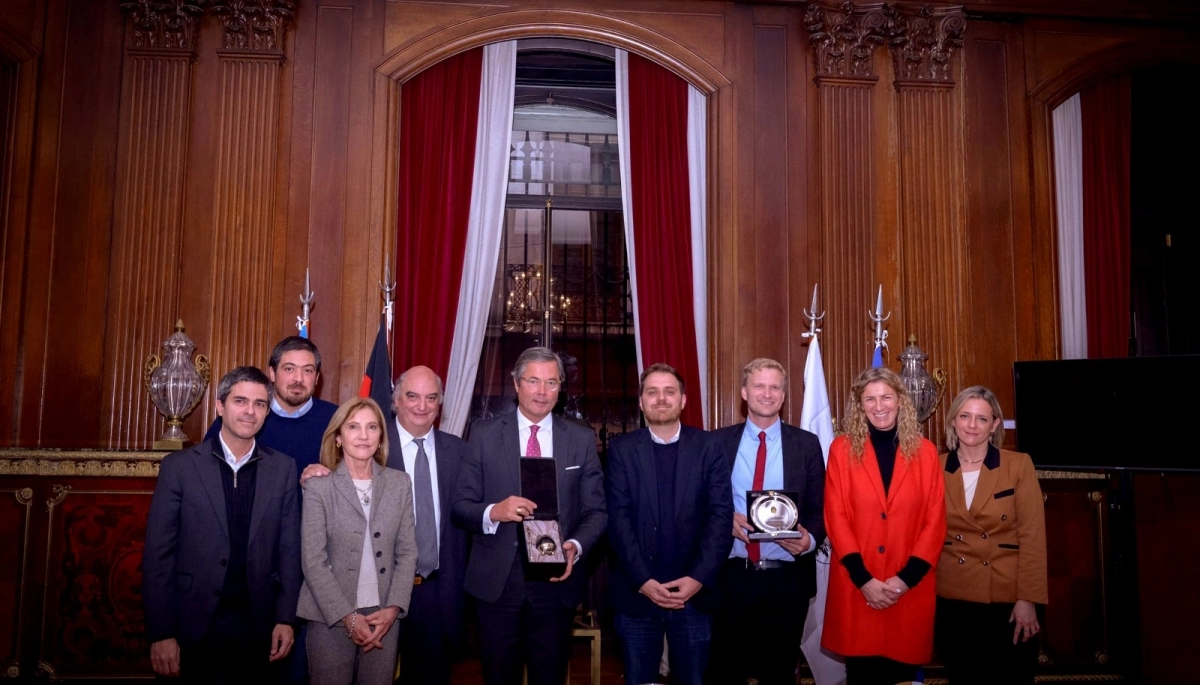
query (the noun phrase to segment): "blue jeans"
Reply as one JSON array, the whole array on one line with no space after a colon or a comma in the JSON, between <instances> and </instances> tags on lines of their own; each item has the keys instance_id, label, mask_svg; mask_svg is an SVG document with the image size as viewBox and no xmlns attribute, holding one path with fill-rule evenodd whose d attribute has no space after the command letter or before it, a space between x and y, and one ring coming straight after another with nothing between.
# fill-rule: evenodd
<instances>
[{"instance_id":1,"label":"blue jeans","mask_svg":"<svg viewBox=\"0 0 1200 685\"><path fill-rule=\"evenodd\" d=\"M707 668L712 628L712 615L699 612L689 603L681 609L670 610L655 606L645 617L637 617L619 613L615 616L615 627L621 638L626 677L625 681L630 685L660 682L659 666L663 651L663 637L667 640L671 683L675 685L701 685Z\"/></svg>"}]
</instances>

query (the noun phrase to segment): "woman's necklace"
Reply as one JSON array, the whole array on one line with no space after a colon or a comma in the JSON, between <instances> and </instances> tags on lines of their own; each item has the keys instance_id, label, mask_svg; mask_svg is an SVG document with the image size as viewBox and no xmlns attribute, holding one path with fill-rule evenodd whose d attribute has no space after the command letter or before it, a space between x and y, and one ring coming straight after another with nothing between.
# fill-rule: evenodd
<instances>
[{"instance_id":1,"label":"woman's necklace","mask_svg":"<svg viewBox=\"0 0 1200 685\"><path fill-rule=\"evenodd\" d=\"M359 495L363 505L369 505L371 500L370 495L373 485L373 480L369 480L366 488L359 488L357 484L354 486Z\"/></svg>"},{"instance_id":2,"label":"woman's necklace","mask_svg":"<svg viewBox=\"0 0 1200 685\"><path fill-rule=\"evenodd\" d=\"M986 459L986 452L984 456L976 460L971 460L965 459L960 456L959 459L961 463L970 464L972 465L980 463Z\"/></svg>"}]
</instances>

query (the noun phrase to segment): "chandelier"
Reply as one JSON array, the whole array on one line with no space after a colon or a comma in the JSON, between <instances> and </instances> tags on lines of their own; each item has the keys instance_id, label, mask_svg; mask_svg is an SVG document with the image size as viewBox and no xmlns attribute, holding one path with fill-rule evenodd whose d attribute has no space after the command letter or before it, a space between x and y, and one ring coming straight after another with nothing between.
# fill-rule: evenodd
<instances>
[{"instance_id":1,"label":"chandelier","mask_svg":"<svg viewBox=\"0 0 1200 685\"><path fill-rule=\"evenodd\" d=\"M549 319L553 332L562 332L565 318L571 309L572 299L564 294L555 294L556 279L550 278L549 283L545 283L543 266L539 264L508 264L506 270L506 288L504 318L505 331L531 333Z\"/></svg>"}]
</instances>

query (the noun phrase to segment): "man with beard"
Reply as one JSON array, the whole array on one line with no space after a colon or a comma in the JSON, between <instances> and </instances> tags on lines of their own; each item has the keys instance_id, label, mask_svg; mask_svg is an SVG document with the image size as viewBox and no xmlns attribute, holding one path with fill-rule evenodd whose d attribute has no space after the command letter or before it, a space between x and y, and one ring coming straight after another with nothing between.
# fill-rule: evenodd
<instances>
[{"instance_id":1,"label":"man with beard","mask_svg":"<svg viewBox=\"0 0 1200 685\"><path fill-rule=\"evenodd\" d=\"M714 442L732 472L733 518L733 546L723 570L721 606L714 627L711 683L744 683L752 676L762 685L794 684L800 641L809 599L816 593L814 550L826 536L823 517L824 462L818 438L813 433L782 423L779 414L786 397L787 377L784 367L775 360L759 358L748 363L742 371L742 397L746 403L749 421L714 432ZM795 492L801 537L772 543L749 541L747 534L753 530L747 518L747 491L780 490ZM773 628L765 631L748 630L766 620Z\"/></svg>"},{"instance_id":2,"label":"man with beard","mask_svg":"<svg viewBox=\"0 0 1200 685\"><path fill-rule=\"evenodd\" d=\"M729 466L705 431L680 424L680 417L687 400L682 375L670 365L659 363L647 367L640 378L639 404L648 427L612 438L609 450L607 503L609 514L608 530L618 561L612 580L616 628L621 637L626 682L635 683L657 682L664 635L668 644L671 683L698 685L703 682L708 659L713 613L717 607L715 590L722 565L728 555L733 541L727 534L733 522Z\"/></svg>"},{"instance_id":3,"label":"man with beard","mask_svg":"<svg viewBox=\"0 0 1200 685\"><path fill-rule=\"evenodd\" d=\"M291 335L279 342L272 351L267 374L272 384L270 409L262 428L256 438L262 445L292 457L296 461L298 473L303 473L307 466L318 463L321 439L338 405L313 397L321 369L321 357L317 348L309 339ZM204 439L212 439L222 428L222 419L217 417Z\"/></svg>"}]
</instances>

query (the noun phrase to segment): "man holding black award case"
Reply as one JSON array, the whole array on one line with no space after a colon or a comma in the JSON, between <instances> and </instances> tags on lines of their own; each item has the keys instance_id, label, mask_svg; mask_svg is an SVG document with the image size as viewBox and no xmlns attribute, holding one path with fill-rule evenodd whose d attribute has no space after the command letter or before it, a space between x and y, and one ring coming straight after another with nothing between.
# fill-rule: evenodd
<instances>
[{"instance_id":1,"label":"man holding black award case","mask_svg":"<svg viewBox=\"0 0 1200 685\"><path fill-rule=\"evenodd\" d=\"M787 375L782 365L771 359L754 359L742 369L742 397L746 401L748 421L715 431L713 438L732 471L731 479L734 509L733 548L722 572L722 604L714 624L709 683L745 683L748 677L755 677L761 685L794 684L801 637L809 600L816 592L814 550L826 536L823 518L824 462L818 438L810 432L782 423L779 414L786 397Z\"/></svg>"},{"instance_id":2,"label":"man holding black award case","mask_svg":"<svg viewBox=\"0 0 1200 685\"><path fill-rule=\"evenodd\" d=\"M595 548L607 524L602 471L596 450L593 430L551 415L564 377L561 361L550 349L538 346L524 351L517 360L513 374L518 403L517 411L475 424L471 430L466 459L462 466L453 506L453 523L472 532L472 545L463 589L476 598L483 679L490 685L522 682L522 669L528 667L528 685L561 685L565 677L570 651L571 627L575 610L586 594L586 573L572 573L581 555Z\"/></svg>"}]
</instances>

